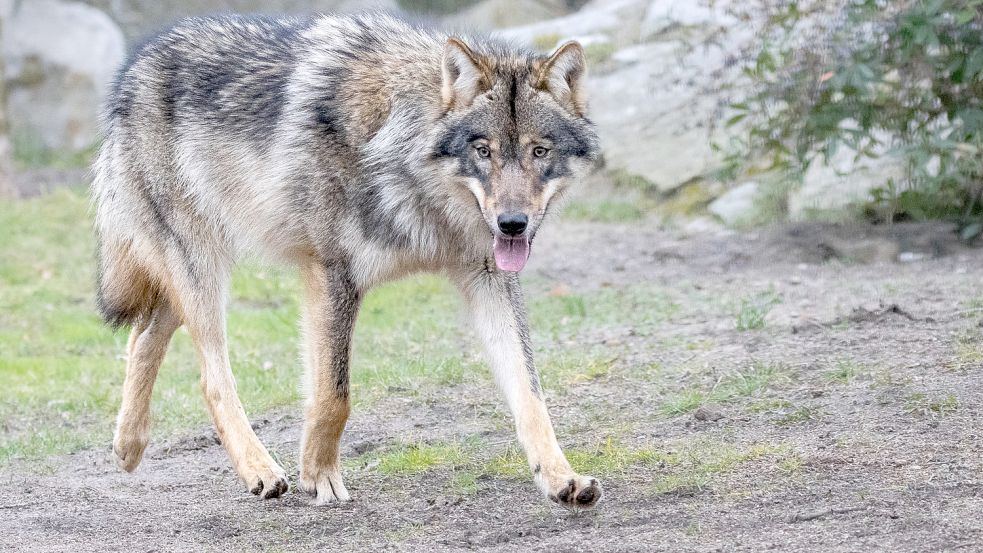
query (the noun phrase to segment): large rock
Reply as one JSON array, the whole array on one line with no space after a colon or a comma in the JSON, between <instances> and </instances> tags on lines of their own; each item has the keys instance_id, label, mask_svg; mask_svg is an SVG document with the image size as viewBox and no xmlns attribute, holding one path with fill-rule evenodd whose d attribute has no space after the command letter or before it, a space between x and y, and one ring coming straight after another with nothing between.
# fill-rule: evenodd
<instances>
[{"instance_id":1,"label":"large rock","mask_svg":"<svg viewBox=\"0 0 983 553\"><path fill-rule=\"evenodd\" d=\"M707 206L707 210L728 225L735 225L747 220L754 214L759 193L759 184L754 181L749 181L728 191L716 199Z\"/></svg>"},{"instance_id":2,"label":"large rock","mask_svg":"<svg viewBox=\"0 0 983 553\"><path fill-rule=\"evenodd\" d=\"M99 109L108 91L115 72L124 58L125 48L123 34L111 19L99 10L80 3L60 0L31 0L20 4L5 21L2 46L7 69L8 87L8 107L13 137L46 148L67 151L78 151L94 145L99 135Z\"/></svg>"},{"instance_id":3,"label":"large rock","mask_svg":"<svg viewBox=\"0 0 983 553\"><path fill-rule=\"evenodd\" d=\"M569 12L569 8L564 0L482 0L456 14L443 18L444 25L451 29L460 29L484 31L489 31L497 28L514 26L561 16Z\"/></svg>"},{"instance_id":4,"label":"large rock","mask_svg":"<svg viewBox=\"0 0 983 553\"><path fill-rule=\"evenodd\" d=\"M725 28L735 25L737 21L727 10L729 2L719 1L714 2L693 0L652 0L649 4L642 22L641 27L643 38L649 38L678 27L721 27Z\"/></svg>"},{"instance_id":5,"label":"large rock","mask_svg":"<svg viewBox=\"0 0 983 553\"><path fill-rule=\"evenodd\" d=\"M545 42L554 42L558 39L576 39L585 36L607 35L618 43L626 44L635 40L639 33L639 25L646 8L646 2L642 0L609 0L589 4L580 11L570 15L526 25L497 30L495 34L512 41L531 46L543 46Z\"/></svg>"},{"instance_id":6,"label":"large rock","mask_svg":"<svg viewBox=\"0 0 983 553\"><path fill-rule=\"evenodd\" d=\"M718 98L704 89L707 84L703 78L722 62L721 48L709 47L696 56L686 52L674 43L659 42L633 47L619 52L611 58L619 67L610 73L593 76L588 84L593 118L597 125L607 165L644 177L661 191L670 191L705 174L719 164L719 155L711 145L716 138L710 130L719 106Z\"/></svg>"},{"instance_id":7,"label":"large rock","mask_svg":"<svg viewBox=\"0 0 983 553\"><path fill-rule=\"evenodd\" d=\"M876 158L863 157L857 160L856 152L846 147L841 147L826 164L821 158L813 160L805 173L802 185L789 196L789 219L796 221L827 218L831 215L842 216L852 208L871 200L871 192L877 188L886 187L891 179L897 182L902 182L905 173L903 164L897 159L886 154Z\"/></svg>"}]
</instances>

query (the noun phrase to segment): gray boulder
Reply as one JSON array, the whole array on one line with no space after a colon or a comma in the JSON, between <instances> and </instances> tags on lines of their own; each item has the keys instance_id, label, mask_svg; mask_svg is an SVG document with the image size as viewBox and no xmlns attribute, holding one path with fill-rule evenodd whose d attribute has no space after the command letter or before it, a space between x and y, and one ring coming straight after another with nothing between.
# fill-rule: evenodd
<instances>
[{"instance_id":1,"label":"gray boulder","mask_svg":"<svg viewBox=\"0 0 983 553\"><path fill-rule=\"evenodd\" d=\"M565 3L561 0L482 0L459 12L443 18L443 24L450 29L458 29L488 31L498 28L519 25L561 16L569 11Z\"/></svg>"},{"instance_id":2,"label":"gray boulder","mask_svg":"<svg viewBox=\"0 0 983 553\"><path fill-rule=\"evenodd\" d=\"M544 39L550 38L547 42L552 42L556 39L565 40L601 34L607 35L619 44L630 43L638 37L639 22L645 11L646 2L642 0L610 0L602 2L592 2L579 11L570 15L526 25L496 30L495 34L518 43L533 46L544 46Z\"/></svg>"},{"instance_id":3,"label":"gray boulder","mask_svg":"<svg viewBox=\"0 0 983 553\"><path fill-rule=\"evenodd\" d=\"M2 46L8 81L8 107L13 137L47 148L64 151L78 151L92 146L99 138L99 109L108 91L115 72L124 59L125 49L123 34L113 21L101 11L81 3L61 0L31 0L23 3L6 17Z\"/></svg>"},{"instance_id":4,"label":"gray boulder","mask_svg":"<svg viewBox=\"0 0 983 553\"><path fill-rule=\"evenodd\" d=\"M739 23L727 10L729 2L722 1L676 0L652 0L648 6L641 27L643 38L650 37L678 28L709 27L730 27Z\"/></svg>"},{"instance_id":5,"label":"gray boulder","mask_svg":"<svg viewBox=\"0 0 983 553\"><path fill-rule=\"evenodd\" d=\"M735 225L747 220L754 212L759 192L759 183L750 181L729 190L708 205L707 210L728 225Z\"/></svg>"},{"instance_id":6,"label":"gray boulder","mask_svg":"<svg viewBox=\"0 0 983 553\"><path fill-rule=\"evenodd\" d=\"M886 152L878 158L858 157L856 151L842 146L827 162L820 158L814 159L806 171L801 186L791 193L788 203L790 220L798 221L847 216L851 208L855 208L872 199L872 192L876 189L886 187L890 179L897 183L903 183L906 177L903 163Z\"/></svg>"}]
</instances>

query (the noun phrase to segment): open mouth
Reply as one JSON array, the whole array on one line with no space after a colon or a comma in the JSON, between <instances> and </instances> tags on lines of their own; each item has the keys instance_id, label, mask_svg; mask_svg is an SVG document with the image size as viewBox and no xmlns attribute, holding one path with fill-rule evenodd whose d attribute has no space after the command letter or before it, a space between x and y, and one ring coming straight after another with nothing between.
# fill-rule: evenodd
<instances>
[{"instance_id":1,"label":"open mouth","mask_svg":"<svg viewBox=\"0 0 983 553\"><path fill-rule=\"evenodd\" d=\"M494 241L494 256L498 269L508 272L520 272L524 267L530 254L531 244L527 236L511 237L499 234L495 234Z\"/></svg>"}]
</instances>

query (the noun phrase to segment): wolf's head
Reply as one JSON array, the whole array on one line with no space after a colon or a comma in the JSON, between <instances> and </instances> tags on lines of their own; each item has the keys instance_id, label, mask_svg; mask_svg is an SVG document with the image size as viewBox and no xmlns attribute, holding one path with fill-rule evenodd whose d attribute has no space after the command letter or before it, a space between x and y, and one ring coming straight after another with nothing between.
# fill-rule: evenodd
<instances>
[{"instance_id":1,"label":"wolf's head","mask_svg":"<svg viewBox=\"0 0 983 553\"><path fill-rule=\"evenodd\" d=\"M478 213L487 224L493 241L496 264L503 271L520 271L529 256L531 242L550 205L573 179L584 174L598 157L597 137L586 115L585 79L586 65L582 47L577 42L566 42L548 57L526 56L507 49L485 44L472 48L459 39L451 37L446 44L442 64L442 108L441 129L433 152L457 186L467 187L477 201Z\"/></svg>"}]
</instances>

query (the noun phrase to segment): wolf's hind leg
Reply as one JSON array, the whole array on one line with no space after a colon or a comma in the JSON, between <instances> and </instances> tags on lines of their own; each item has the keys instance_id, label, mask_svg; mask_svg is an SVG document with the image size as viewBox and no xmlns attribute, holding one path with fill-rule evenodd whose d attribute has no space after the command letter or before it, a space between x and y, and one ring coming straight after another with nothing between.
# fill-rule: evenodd
<instances>
[{"instance_id":1,"label":"wolf's hind leg","mask_svg":"<svg viewBox=\"0 0 983 553\"><path fill-rule=\"evenodd\" d=\"M227 348L225 302L230 272L217 266L207 267L191 267L181 279L180 271L175 271L174 292L180 299L184 323L197 349L201 366L201 385L207 405L219 436L237 472L249 491L264 498L275 498L288 491L288 483L284 471L271 457L252 429L237 393L235 380L232 372Z\"/></svg>"},{"instance_id":2,"label":"wolf's hind leg","mask_svg":"<svg viewBox=\"0 0 983 553\"><path fill-rule=\"evenodd\" d=\"M118 466L130 473L140 464L149 439L151 395L158 371L174 331L180 326L180 319L167 300L161 297L150 311L142 315L135 321L131 330L127 352L127 365L121 406L119 411L113 443L114 455Z\"/></svg>"},{"instance_id":3,"label":"wolf's hind leg","mask_svg":"<svg viewBox=\"0 0 983 553\"><path fill-rule=\"evenodd\" d=\"M526 453L530 469L540 490L553 501L565 506L592 507L602 496L600 484L592 477L579 475L574 472L558 445L540 387L538 375L534 366L524 303L517 273L491 272L482 268L459 273L455 278L465 297L473 318L476 331L485 348L498 385L502 389L515 420L518 439Z\"/></svg>"},{"instance_id":4,"label":"wolf's hind leg","mask_svg":"<svg viewBox=\"0 0 983 553\"><path fill-rule=\"evenodd\" d=\"M300 488L317 497L317 503L351 500L343 482L340 470L339 443L350 411L349 400L349 369L351 336L361 297L344 266L326 266L318 262L305 270L306 303L303 324L306 389L305 420L301 448Z\"/></svg>"}]
</instances>

